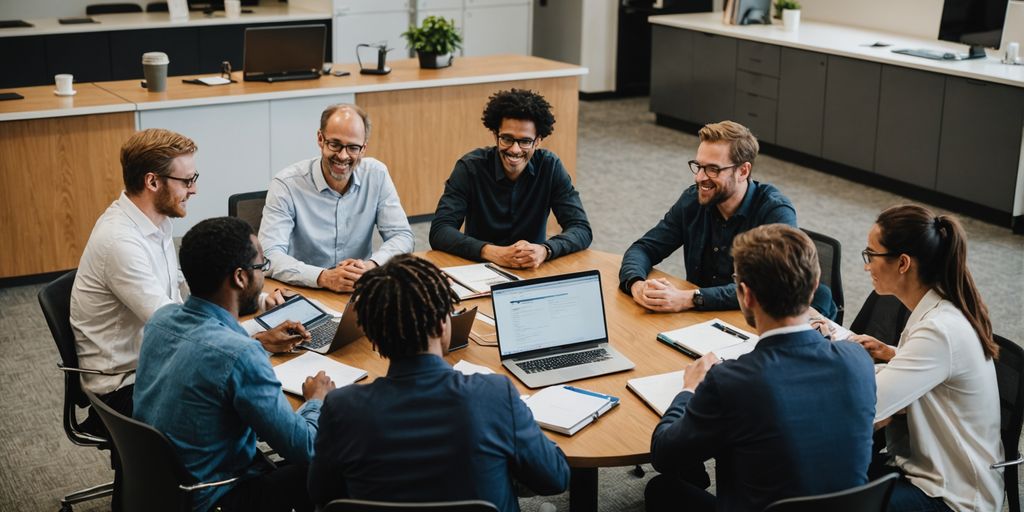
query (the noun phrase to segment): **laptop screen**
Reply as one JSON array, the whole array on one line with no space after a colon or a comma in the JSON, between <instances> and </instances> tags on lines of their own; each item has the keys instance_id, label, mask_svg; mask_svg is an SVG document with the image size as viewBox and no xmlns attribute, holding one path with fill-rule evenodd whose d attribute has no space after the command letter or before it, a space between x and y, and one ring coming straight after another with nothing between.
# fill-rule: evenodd
<instances>
[{"instance_id":1,"label":"laptop screen","mask_svg":"<svg viewBox=\"0 0 1024 512\"><path fill-rule=\"evenodd\" d=\"M542 349L554 348L583 342L608 341L600 279L597 270L560 276L502 284L492 288L492 298L500 353L502 357Z\"/></svg>"},{"instance_id":2,"label":"laptop screen","mask_svg":"<svg viewBox=\"0 0 1024 512\"><path fill-rule=\"evenodd\" d=\"M257 322L269 329L273 328L288 320L296 321L301 323L305 326L327 314L303 296L296 296L283 304L263 314L256 317Z\"/></svg>"},{"instance_id":3,"label":"laptop screen","mask_svg":"<svg viewBox=\"0 0 1024 512\"><path fill-rule=\"evenodd\" d=\"M245 32L244 49L244 74L248 76L275 75L299 72L319 72L323 65L326 40L326 27L322 25L299 25L292 26L247 28Z\"/></svg>"}]
</instances>

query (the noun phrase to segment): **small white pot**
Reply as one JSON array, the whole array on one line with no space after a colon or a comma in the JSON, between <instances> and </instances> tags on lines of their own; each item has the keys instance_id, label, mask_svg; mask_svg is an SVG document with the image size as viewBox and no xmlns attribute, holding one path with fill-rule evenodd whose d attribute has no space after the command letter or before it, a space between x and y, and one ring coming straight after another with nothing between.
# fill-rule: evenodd
<instances>
[{"instance_id":1,"label":"small white pot","mask_svg":"<svg viewBox=\"0 0 1024 512\"><path fill-rule=\"evenodd\" d=\"M789 31L797 31L800 23L800 10L784 9L782 15L784 30Z\"/></svg>"}]
</instances>

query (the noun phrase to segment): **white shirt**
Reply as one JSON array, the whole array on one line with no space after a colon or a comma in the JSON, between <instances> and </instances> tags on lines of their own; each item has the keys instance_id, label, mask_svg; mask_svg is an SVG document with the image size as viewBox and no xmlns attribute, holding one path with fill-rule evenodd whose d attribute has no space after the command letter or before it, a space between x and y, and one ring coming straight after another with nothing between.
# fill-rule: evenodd
<instances>
[{"instance_id":1,"label":"white shirt","mask_svg":"<svg viewBox=\"0 0 1024 512\"><path fill-rule=\"evenodd\" d=\"M889 450L895 457L895 461L911 482L931 497L939 497L955 511L993 511L1002 509L1004 486L1001 472L989 468L990 464L1003 460L1000 427L999 395L993 360L985 358L977 335L964 315L953 305L932 289L922 299L912 313L902 334L894 357L877 374L877 392L876 421L888 418L906 407L906 416L895 415L886 432Z\"/></svg>"},{"instance_id":2,"label":"white shirt","mask_svg":"<svg viewBox=\"0 0 1024 512\"><path fill-rule=\"evenodd\" d=\"M143 326L157 309L170 303L181 303L188 290L180 270L173 242L171 220L167 219L158 227L123 193L101 216L96 223L81 258L71 297L71 323L75 336L80 367L108 371L121 371L136 368L141 344ZM101 396L135 382L135 374L115 376L83 375L83 387Z\"/></svg>"}]
</instances>

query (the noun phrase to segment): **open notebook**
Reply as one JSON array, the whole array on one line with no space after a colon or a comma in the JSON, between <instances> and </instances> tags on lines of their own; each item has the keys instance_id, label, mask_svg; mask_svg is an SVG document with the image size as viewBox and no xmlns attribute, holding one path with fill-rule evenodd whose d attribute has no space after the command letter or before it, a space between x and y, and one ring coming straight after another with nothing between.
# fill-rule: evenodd
<instances>
[{"instance_id":1,"label":"open notebook","mask_svg":"<svg viewBox=\"0 0 1024 512\"><path fill-rule=\"evenodd\" d=\"M650 407L662 417L674 399L683 388L683 371L666 373L631 379L627 381L627 388L635 393Z\"/></svg>"},{"instance_id":2,"label":"open notebook","mask_svg":"<svg viewBox=\"0 0 1024 512\"><path fill-rule=\"evenodd\" d=\"M754 334L716 318L711 320L679 329L658 334L658 340L695 359L713 351L721 359L735 359L753 350L757 343L759 338Z\"/></svg>"},{"instance_id":3,"label":"open notebook","mask_svg":"<svg viewBox=\"0 0 1024 512\"><path fill-rule=\"evenodd\" d=\"M302 386L307 376L313 376L322 370L332 379L338 388L351 384L366 377L367 371L349 366L315 352L306 352L301 355L284 363L274 366L274 371L284 390L295 395L302 396Z\"/></svg>"}]
</instances>

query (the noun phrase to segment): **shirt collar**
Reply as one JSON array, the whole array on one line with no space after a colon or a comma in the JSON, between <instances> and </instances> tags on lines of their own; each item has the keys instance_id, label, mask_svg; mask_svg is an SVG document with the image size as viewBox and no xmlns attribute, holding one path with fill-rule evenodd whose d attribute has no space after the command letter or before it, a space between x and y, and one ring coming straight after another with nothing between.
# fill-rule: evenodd
<instances>
[{"instance_id":1,"label":"shirt collar","mask_svg":"<svg viewBox=\"0 0 1024 512\"><path fill-rule=\"evenodd\" d=\"M494 154L493 161L494 164L493 171L494 180L497 182L503 179L507 181L509 180L506 174L501 160L500 151L495 145L492 150ZM532 176L536 175L536 169L533 162L538 150L535 150L532 157L528 160L526 168L524 169L524 173L528 173Z\"/></svg>"},{"instance_id":2,"label":"shirt collar","mask_svg":"<svg viewBox=\"0 0 1024 512\"><path fill-rule=\"evenodd\" d=\"M172 229L170 218L165 218L160 226L156 226L152 221L126 194L123 190L116 203L125 214L138 228L144 237L151 237L164 238L170 236Z\"/></svg>"},{"instance_id":3,"label":"shirt collar","mask_svg":"<svg viewBox=\"0 0 1024 512\"><path fill-rule=\"evenodd\" d=\"M387 374L388 377L398 377L427 372L448 371L454 371L450 365L443 359L433 354L425 353L415 355L396 358L391 360Z\"/></svg>"},{"instance_id":4,"label":"shirt collar","mask_svg":"<svg viewBox=\"0 0 1024 512\"><path fill-rule=\"evenodd\" d=\"M762 333L759 339L764 339L773 336L775 336L796 333L808 330L813 330L809 323L803 323L795 325L786 326L768 330Z\"/></svg>"},{"instance_id":5,"label":"shirt collar","mask_svg":"<svg viewBox=\"0 0 1024 512\"><path fill-rule=\"evenodd\" d=\"M214 303L193 295L185 301L183 308L204 316L211 317L234 331L246 336L248 336L245 330L234 316L224 308Z\"/></svg>"},{"instance_id":6,"label":"shirt collar","mask_svg":"<svg viewBox=\"0 0 1024 512\"><path fill-rule=\"evenodd\" d=\"M904 329L904 334L912 326L921 321L926 314L933 309L943 300L940 294L933 289L930 289L922 298L909 316Z\"/></svg>"},{"instance_id":7,"label":"shirt collar","mask_svg":"<svg viewBox=\"0 0 1024 512\"><path fill-rule=\"evenodd\" d=\"M319 192L331 190L324 176L322 167L323 157L314 160L312 164L314 168L310 170L315 188ZM351 182L349 188L350 191L354 188L358 189L361 184L360 173L358 172L363 163L361 159L358 165L354 168L350 178Z\"/></svg>"},{"instance_id":8,"label":"shirt collar","mask_svg":"<svg viewBox=\"0 0 1024 512\"><path fill-rule=\"evenodd\" d=\"M758 184L753 180L748 180L748 188L745 194L744 198L739 207L733 216L734 217L740 216L744 217L748 217L752 207L753 199Z\"/></svg>"}]
</instances>

